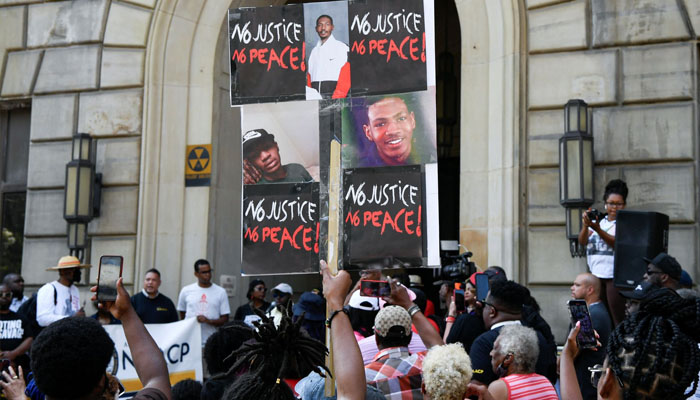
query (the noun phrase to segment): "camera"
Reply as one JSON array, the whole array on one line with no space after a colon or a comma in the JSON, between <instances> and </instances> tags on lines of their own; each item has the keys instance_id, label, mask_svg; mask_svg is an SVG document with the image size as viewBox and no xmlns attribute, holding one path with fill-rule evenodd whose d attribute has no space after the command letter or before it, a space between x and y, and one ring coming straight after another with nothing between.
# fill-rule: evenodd
<instances>
[{"instance_id":1,"label":"camera","mask_svg":"<svg viewBox=\"0 0 700 400\"><path fill-rule=\"evenodd\" d=\"M441 272L441 276L443 280L458 281L464 281L476 271L476 265L468 259L473 256L472 252L468 251L452 258L457 262L442 267Z\"/></svg>"},{"instance_id":2,"label":"camera","mask_svg":"<svg viewBox=\"0 0 700 400\"><path fill-rule=\"evenodd\" d=\"M592 209L588 211L587 210L586 214L588 218L592 221L598 221L603 219L607 214L603 213L596 209Z\"/></svg>"}]
</instances>

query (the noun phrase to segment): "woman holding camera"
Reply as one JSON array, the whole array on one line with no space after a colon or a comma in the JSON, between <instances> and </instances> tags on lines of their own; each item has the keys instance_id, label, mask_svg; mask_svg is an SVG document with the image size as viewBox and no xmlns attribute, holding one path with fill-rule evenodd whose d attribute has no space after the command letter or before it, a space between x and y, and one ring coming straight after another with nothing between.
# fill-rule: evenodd
<instances>
[{"instance_id":1,"label":"woman holding camera","mask_svg":"<svg viewBox=\"0 0 700 400\"><path fill-rule=\"evenodd\" d=\"M599 278L602 284L601 297L607 304L613 323L617 326L624 318L624 299L619 293L613 282L615 234L616 230L616 219L618 211L625 208L628 189L625 182L615 178L606 185L603 199L606 213L597 215L590 207L582 216L582 228L578 238L580 245L587 245L587 263L591 273Z\"/></svg>"}]
</instances>

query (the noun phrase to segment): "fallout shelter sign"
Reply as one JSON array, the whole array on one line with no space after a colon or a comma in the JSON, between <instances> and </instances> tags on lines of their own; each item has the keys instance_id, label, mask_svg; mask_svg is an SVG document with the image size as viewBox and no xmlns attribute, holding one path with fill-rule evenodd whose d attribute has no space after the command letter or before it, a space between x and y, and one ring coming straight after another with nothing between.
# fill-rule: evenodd
<instances>
[{"instance_id":1,"label":"fallout shelter sign","mask_svg":"<svg viewBox=\"0 0 700 400\"><path fill-rule=\"evenodd\" d=\"M210 186L211 170L211 161L212 148L211 144L205 144L203 145L191 145L187 146L186 156L185 181L185 187Z\"/></svg>"}]
</instances>

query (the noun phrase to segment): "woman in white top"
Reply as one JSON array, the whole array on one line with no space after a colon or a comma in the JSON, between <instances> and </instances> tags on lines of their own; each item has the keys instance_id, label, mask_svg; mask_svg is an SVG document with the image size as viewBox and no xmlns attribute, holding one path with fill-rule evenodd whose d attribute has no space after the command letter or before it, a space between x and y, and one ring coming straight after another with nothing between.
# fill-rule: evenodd
<instances>
[{"instance_id":1,"label":"woman in white top","mask_svg":"<svg viewBox=\"0 0 700 400\"><path fill-rule=\"evenodd\" d=\"M604 289L600 295L607 305L614 324L619 324L624 318L624 298L620 296L619 291L613 284L614 254L616 223L617 212L625 208L628 189L625 182L615 178L606 185L603 198L606 214L604 218L597 220L592 220L585 211L582 216L582 228L578 240L581 245L587 245L587 262L591 273L600 279Z\"/></svg>"}]
</instances>

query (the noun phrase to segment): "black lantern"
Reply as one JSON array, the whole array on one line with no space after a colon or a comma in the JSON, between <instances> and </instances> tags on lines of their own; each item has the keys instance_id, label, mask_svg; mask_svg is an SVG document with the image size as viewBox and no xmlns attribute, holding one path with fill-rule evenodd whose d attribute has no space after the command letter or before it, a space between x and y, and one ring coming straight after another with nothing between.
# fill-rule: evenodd
<instances>
[{"instance_id":1,"label":"black lantern","mask_svg":"<svg viewBox=\"0 0 700 400\"><path fill-rule=\"evenodd\" d=\"M99 211L101 188L101 174L95 174L94 149L92 138L89 134L79 133L73 137L72 146L72 159L66 166L66 180L64 196L64 218L68 223L68 246L71 251L71 255L76 255L82 260L82 254L87 245L87 225L94 217L99 216Z\"/></svg>"},{"instance_id":2,"label":"black lantern","mask_svg":"<svg viewBox=\"0 0 700 400\"><path fill-rule=\"evenodd\" d=\"M565 134L559 141L559 150L560 204L566 208L566 220L567 238L569 239L572 257L585 255L585 250L578 245L578 235L581 229L581 215L594 201L593 186L593 137L589 131L588 106L582 99L569 100L565 106Z\"/></svg>"}]
</instances>

